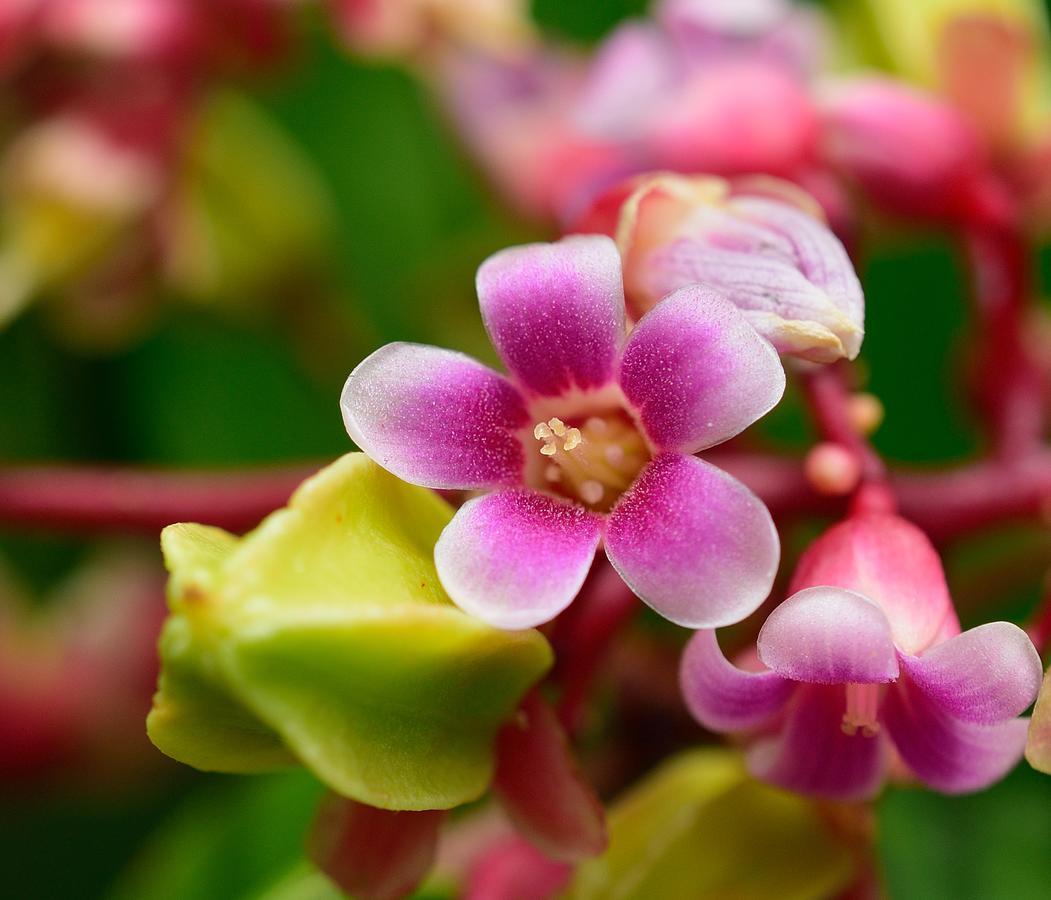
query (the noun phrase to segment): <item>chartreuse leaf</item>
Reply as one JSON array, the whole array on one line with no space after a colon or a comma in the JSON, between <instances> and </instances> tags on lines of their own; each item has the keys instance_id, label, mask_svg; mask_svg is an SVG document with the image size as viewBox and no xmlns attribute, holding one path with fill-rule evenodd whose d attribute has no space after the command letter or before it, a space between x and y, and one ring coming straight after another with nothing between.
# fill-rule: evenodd
<instances>
[{"instance_id":1,"label":"chartreuse leaf","mask_svg":"<svg viewBox=\"0 0 1051 900\"><path fill-rule=\"evenodd\" d=\"M1039 129L1046 118L1049 82L1047 59L1049 36L1047 10L1040 0L855 0L838 0L835 6L841 28L840 33L854 65L877 65L925 88L937 91L945 89L946 69L953 65L946 53L951 39L961 40L960 26L970 31L971 53L962 43L963 58L978 66L990 61L994 67L992 75L1001 79L1018 78L1012 87L1016 93L1003 97L1003 102L1013 105L1024 133ZM976 40L987 55L994 46L1002 54L984 58L973 53ZM999 85L990 83L989 90L997 90Z\"/></svg>"},{"instance_id":2,"label":"chartreuse leaf","mask_svg":"<svg viewBox=\"0 0 1051 900\"><path fill-rule=\"evenodd\" d=\"M852 882L856 863L847 843L829 830L810 801L751 780L737 754L724 749L703 749L686 753L668 761L611 807L608 819L610 842L605 854L579 866L568 892L570 900L629 900L660 897L664 900L697 900L732 897L741 900L817 900L837 894Z\"/></svg>"},{"instance_id":3,"label":"chartreuse leaf","mask_svg":"<svg viewBox=\"0 0 1051 900\"><path fill-rule=\"evenodd\" d=\"M215 91L207 97L191 132L171 205L169 271L177 286L193 297L226 302L252 297L317 258L331 224L331 201L321 180L296 144L252 100L231 91Z\"/></svg>"},{"instance_id":4,"label":"chartreuse leaf","mask_svg":"<svg viewBox=\"0 0 1051 900\"><path fill-rule=\"evenodd\" d=\"M147 726L151 738L162 751L200 769L251 773L299 761L336 792L368 804L391 809L449 808L480 796L492 776L494 733L551 663L551 650L540 633L497 631L459 611L444 594L433 566L433 545L453 510L432 492L402 483L360 454L350 454L302 484L286 509L276 512L242 540L205 526L179 525L164 530L162 544L171 574L169 585L170 618L161 641L162 675Z\"/></svg>"}]
</instances>

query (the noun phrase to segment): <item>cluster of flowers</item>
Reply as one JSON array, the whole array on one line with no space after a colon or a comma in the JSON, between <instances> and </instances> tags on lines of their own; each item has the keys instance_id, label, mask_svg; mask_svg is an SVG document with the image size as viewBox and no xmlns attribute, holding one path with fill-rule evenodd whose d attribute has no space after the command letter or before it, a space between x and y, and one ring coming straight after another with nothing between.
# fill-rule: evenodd
<instances>
[{"instance_id":1,"label":"cluster of flowers","mask_svg":"<svg viewBox=\"0 0 1051 900\"><path fill-rule=\"evenodd\" d=\"M853 195L859 191L881 210L922 220L966 219L991 203L984 172L990 165L1004 173L1009 197L1033 223L1047 224L1051 186L1046 163L1051 142L1051 123L1041 76L1048 41L1042 15L1025 2L998 5L861 2L845 14L850 22L838 30L813 7L782 0L659 0L650 20L629 21L614 32L586 59L556 44L536 41L513 55L472 50L449 55L438 72L439 87L464 137L502 192L525 212L572 226L585 216L596 197L629 174L663 169L743 177L759 172L792 180L819 200L838 233L848 233L855 222ZM889 63L902 77L876 71ZM837 68L824 63L835 53Z\"/></svg>"},{"instance_id":2,"label":"cluster of flowers","mask_svg":"<svg viewBox=\"0 0 1051 900\"><path fill-rule=\"evenodd\" d=\"M952 793L981 789L1003 776L1022 757L1028 723L1019 717L1037 695L1042 673L1039 656L1023 630L1001 621L961 633L937 554L923 533L897 515L887 491L863 484L850 515L815 541L798 564L787 599L768 614L755 650L734 666L722 656L714 631L756 613L770 593L781 557L778 534L767 508L747 487L697 454L737 436L778 403L787 383L782 356L818 366L859 352L864 300L843 246L789 188L747 195L716 179L657 176L632 183L616 221L620 243L598 233L503 250L479 267L477 286L484 322L507 376L455 351L393 343L368 356L349 376L340 403L354 443L391 475L352 455L306 485L291 505L240 542L214 529L176 525L166 533L173 611L162 645L165 667L150 723L151 738L168 754L202 768L249 772L300 759L337 792L320 813L311 846L315 860L349 890L378 895L422 876L431 862L442 814L492 785L520 831L554 859L578 859L603 850L602 809L576 771L556 718L537 693L522 697L550 664L549 650L536 630L566 611L585 582L599 548L633 592L666 619L697 631L682 658L681 683L688 708L707 729L743 736L753 776L803 794L845 802L873 798L890 774ZM363 850L377 829L390 829L388 865L376 867ZM421 488L468 493L458 510ZM376 808L419 811L389 823Z\"/></svg>"},{"instance_id":3,"label":"cluster of flowers","mask_svg":"<svg viewBox=\"0 0 1051 900\"><path fill-rule=\"evenodd\" d=\"M1041 139L1011 133L992 113L883 79L828 85L814 60L821 22L784 2L722 3L664 0L653 22L624 25L588 64L535 43L523 31L499 47L461 44L431 59L466 136L509 195L530 212L562 221L567 238L503 250L482 263L476 278L482 318L506 375L458 352L398 342L379 349L354 368L340 397L344 424L362 454L348 456L304 485L289 506L242 540L202 526L174 526L165 533L172 613L162 643L163 671L149 735L169 755L201 768L245 772L301 761L334 791L316 820L310 853L345 889L368 897L404 894L429 869L444 811L493 790L516 827L550 858L575 861L602 851L606 838L600 805L577 771L560 725L537 686L552 663L549 637L596 571L613 571L642 601L670 622L695 631L680 662L681 694L698 723L744 742L751 776L809 797L850 802L872 799L888 779L917 780L947 794L980 790L999 779L1021 759L1043 667L1029 636L1015 625L997 621L962 633L936 551L924 532L901 517L879 467L857 465L849 514L816 539L799 559L784 602L765 610L781 563L778 530L760 498L702 454L742 433L781 401L788 371L802 379L859 353L864 335L864 297L842 238L853 236L853 187L894 213L995 228L1040 222L1041 193L1032 179ZM348 4L345 19L382 46L417 45L437 4L405 3L424 18L384 18L381 4ZM763 610L755 649L729 662L715 633ZM473 4L440 4L448 23ZM951 33L948 52L975 36ZM362 850L380 840L384 860ZM569 875L543 869L557 886ZM513 5L477 2L491 13ZM999 84L1001 101L1019 86Z\"/></svg>"},{"instance_id":4,"label":"cluster of flowers","mask_svg":"<svg viewBox=\"0 0 1051 900\"><path fill-rule=\"evenodd\" d=\"M763 504L741 483L695 455L738 434L771 409L782 396L786 376L774 347L748 321L774 318L750 301L759 294L778 312L777 327L803 305L793 303L799 284L824 297L860 343L861 290L840 244L820 223L778 201L754 198L718 206L696 205L678 243L695 243L698 281L669 292L626 329L621 254L609 237L583 236L502 251L479 268L478 289L483 318L509 379L460 354L407 344L387 345L362 362L347 381L341 403L349 434L366 453L398 477L426 487L484 492L463 504L437 541L434 560L444 587L460 608L500 628L543 625L564 609L578 593L598 545L634 592L666 619L698 631L683 662L683 689L697 719L715 731L753 733L752 771L776 784L837 799L870 798L884 781L889 737L902 764L933 787L948 791L977 790L1002 776L1023 754L1027 723L1016 718L1036 697L1042 673L1039 657L1023 630L1002 621L961 635L936 552L922 533L887 509L863 506L816 541L798 565L789 598L771 613L758 639L758 664L740 672L721 658L713 629L736 623L757 610L771 590L779 559L778 535ZM728 272L750 282L741 305ZM645 258L658 267L668 248L658 245Z\"/></svg>"}]
</instances>

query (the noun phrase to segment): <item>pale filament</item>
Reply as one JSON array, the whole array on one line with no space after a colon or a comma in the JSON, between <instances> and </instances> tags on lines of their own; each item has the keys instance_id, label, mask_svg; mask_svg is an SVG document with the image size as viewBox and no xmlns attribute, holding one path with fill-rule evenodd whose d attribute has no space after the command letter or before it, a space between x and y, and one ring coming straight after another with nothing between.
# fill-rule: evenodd
<instances>
[{"instance_id":1,"label":"pale filament","mask_svg":"<svg viewBox=\"0 0 1051 900\"><path fill-rule=\"evenodd\" d=\"M878 720L879 684L865 684L851 683L846 685L846 707L841 726L844 733L853 737L859 730L864 737L874 737L880 732L880 726Z\"/></svg>"}]
</instances>

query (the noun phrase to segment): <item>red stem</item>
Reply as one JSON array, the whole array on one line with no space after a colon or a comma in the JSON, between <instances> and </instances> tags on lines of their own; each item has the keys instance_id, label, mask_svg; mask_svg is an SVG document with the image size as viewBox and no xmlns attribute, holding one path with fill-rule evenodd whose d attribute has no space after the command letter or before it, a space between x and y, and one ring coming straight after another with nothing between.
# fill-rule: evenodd
<instances>
[{"instance_id":1,"label":"red stem","mask_svg":"<svg viewBox=\"0 0 1051 900\"><path fill-rule=\"evenodd\" d=\"M850 509L851 514L867 511L893 511L897 506L884 463L863 435L859 433L851 421L850 408L851 394L842 364L806 371L803 380L804 393L819 432L824 440L837 443L855 456L860 466L861 476L859 485L852 498Z\"/></svg>"},{"instance_id":2,"label":"red stem","mask_svg":"<svg viewBox=\"0 0 1051 900\"><path fill-rule=\"evenodd\" d=\"M1032 452L1039 443L1044 429L1044 415L1041 372L1025 342L1026 312L1031 295L1028 248L1017 216L996 183L990 183L979 198L988 202L977 203L962 232L963 249L970 270L980 345L978 399L989 426L995 452L1001 459L1018 459Z\"/></svg>"},{"instance_id":3,"label":"red stem","mask_svg":"<svg viewBox=\"0 0 1051 900\"><path fill-rule=\"evenodd\" d=\"M293 467L230 472L155 471L96 467L25 467L0 470L0 524L58 530L154 533L171 522L194 521L240 531L253 527L263 516L285 504L295 487L319 467L306 464ZM1010 464L989 461L936 472L894 472L888 477L903 514L924 528L934 539L944 541L989 525L1014 520L1036 520L1051 513L1051 452L1044 452ZM844 512L844 500L818 495L806 480L800 461L774 455L715 452L705 458L742 480L762 498L776 518L807 515L838 515Z\"/></svg>"},{"instance_id":4,"label":"red stem","mask_svg":"<svg viewBox=\"0 0 1051 900\"><path fill-rule=\"evenodd\" d=\"M1047 516L1051 505L1051 453L1044 453L1010 465L992 462L982 462L937 472L894 472L888 481L897 499L901 514L917 524L936 541L944 542L984 527L1017 520L1039 520ZM707 459L740 479L762 498L776 518L806 515L841 515L844 508L843 501L817 494L810 486L798 461L766 454L707 454Z\"/></svg>"},{"instance_id":5,"label":"red stem","mask_svg":"<svg viewBox=\"0 0 1051 900\"><path fill-rule=\"evenodd\" d=\"M1034 615L1033 620L1027 629L1027 632L1038 652L1043 656L1051 643L1051 574L1045 581L1044 596Z\"/></svg>"},{"instance_id":6,"label":"red stem","mask_svg":"<svg viewBox=\"0 0 1051 900\"><path fill-rule=\"evenodd\" d=\"M0 470L0 524L63 530L138 532L155 533L168 524L183 521L195 521L241 532L255 526L266 514L284 505L297 485L318 468L306 465L296 467L224 472L154 471L99 467L25 467Z\"/></svg>"}]
</instances>

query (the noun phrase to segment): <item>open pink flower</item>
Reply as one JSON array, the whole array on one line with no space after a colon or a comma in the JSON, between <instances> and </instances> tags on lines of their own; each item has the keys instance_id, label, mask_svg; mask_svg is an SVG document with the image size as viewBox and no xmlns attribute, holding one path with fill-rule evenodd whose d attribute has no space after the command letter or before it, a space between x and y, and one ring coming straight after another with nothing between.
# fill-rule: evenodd
<instances>
[{"instance_id":1,"label":"open pink flower","mask_svg":"<svg viewBox=\"0 0 1051 900\"><path fill-rule=\"evenodd\" d=\"M742 671L724 659L713 631L699 631L688 645L680 671L686 701L697 720L714 731L754 733L748 764L757 777L798 792L845 800L872 797L882 785L892 749L911 773L932 788L951 794L982 789L1002 777L1022 757L1028 722L1018 717L1035 698L1042 674L1039 657L1025 632L1006 621L986 624L961 634L937 554L921 531L894 515L866 513L831 528L804 554L792 585L793 594L770 614L758 637L759 670Z\"/></svg>"},{"instance_id":2,"label":"open pink flower","mask_svg":"<svg viewBox=\"0 0 1051 900\"><path fill-rule=\"evenodd\" d=\"M400 478L428 487L486 492L466 502L443 533L434 550L438 572L451 597L463 609L501 628L526 628L550 620L573 601L600 545L632 590L667 619L694 628L734 623L755 610L769 591L779 558L778 538L767 509L745 486L692 454L735 436L779 402L785 375L776 353L730 302L704 286L690 286L665 299L627 334L620 260L614 241L602 236L581 236L501 251L482 264L476 277L482 315L495 347L511 374L506 377L457 352L403 343L387 345L364 360L349 376L340 401L348 433L367 454Z\"/></svg>"}]
</instances>

